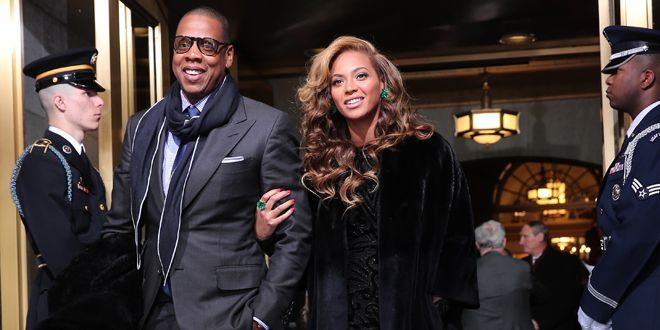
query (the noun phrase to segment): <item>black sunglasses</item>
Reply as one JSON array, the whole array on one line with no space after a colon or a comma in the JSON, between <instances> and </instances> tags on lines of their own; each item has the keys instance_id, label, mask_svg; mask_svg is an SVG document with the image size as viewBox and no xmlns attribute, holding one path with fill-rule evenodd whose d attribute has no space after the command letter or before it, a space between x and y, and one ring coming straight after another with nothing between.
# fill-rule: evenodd
<instances>
[{"instance_id":1,"label":"black sunglasses","mask_svg":"<svg viewBox=\"0 0 660 330\"><path fill-rule=\"evenodd\" d=\"M216 40L212 38L205 38L186 36L175 36L173 43L173 48L175 52L179 54L183 54L189 51L193 44L193 43L197 43L198 48L200 52L204 55L209 56L216 56L220 51L223 46L231 45L231 42L221 42Z\"/></svg>"}]
</instances>

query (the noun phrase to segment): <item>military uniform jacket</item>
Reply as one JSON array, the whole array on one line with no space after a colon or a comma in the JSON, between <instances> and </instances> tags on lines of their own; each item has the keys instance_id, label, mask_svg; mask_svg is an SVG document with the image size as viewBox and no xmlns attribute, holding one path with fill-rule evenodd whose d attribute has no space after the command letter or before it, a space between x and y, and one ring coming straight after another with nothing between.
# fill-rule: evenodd
<instances>
[{"instance_id":1,"label":"military uniform jacket","mask_svg":"<svg viewBox=\"0 0 660 330\"><path fill-rule=\"evenodd\" d=\"M660 107L655 107L644 118L625 141L621 152L610 166L603 181L597 204L597 219L605 237L609 239L602 257L594 269L581 301L581 306L585 313L602 324L611 319L614 328L629 329L660 329L660 302L657 297L660 296L660 250L658 246L660 239Z\"/></svg>"},{"instance_id":2,"label":"military uniform jacket","mask_svg":"<svg viewBox=\"0 0 660 330\"><path fill-rule=\"evenodd\" d=\"M47 131L44 137L29 147L17 163L12 182L12 192L30 241L36 254L42 256L37 259L40 265L29 303L28 327L33 323L47 317L47 291L50 287L54 278L80 253L89 245L99 238L106 211L105 189L100 175L91 165L86 157L79 155L73 147L66 139L55 133Z\"/></svg>"}]
</instances>

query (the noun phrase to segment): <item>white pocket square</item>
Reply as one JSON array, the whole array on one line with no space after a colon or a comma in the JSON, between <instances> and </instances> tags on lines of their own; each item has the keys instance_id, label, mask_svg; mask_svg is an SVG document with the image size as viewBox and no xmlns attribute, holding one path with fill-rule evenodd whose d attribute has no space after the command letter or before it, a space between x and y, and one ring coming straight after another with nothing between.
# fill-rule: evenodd
<instances>
[{"instance_id":1,"label":"white pocket square","mask_svg":"<svg viewBox=\"0 0 660 330\"><path fill-rule=\"evenodd\" d=\"M227 163L231 163L240 162L244 160L244 157L242 156L235 156L233 157L225 157L222 161L221 163L225 164Z\"/></svg>"}]
</instances>

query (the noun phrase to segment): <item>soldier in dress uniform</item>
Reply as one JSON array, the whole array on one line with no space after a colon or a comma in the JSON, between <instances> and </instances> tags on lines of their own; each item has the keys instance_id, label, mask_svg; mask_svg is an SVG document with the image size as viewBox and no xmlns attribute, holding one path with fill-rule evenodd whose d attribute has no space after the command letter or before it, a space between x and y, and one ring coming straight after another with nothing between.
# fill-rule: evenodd
<instances>
[{"instance_id":1,"label":"soldier in dress uniform","mask_svg":"<svg viewBox=\"0 0 660 330\"><path fill-rule=\"evenodd\" d=\"M602 183L597 205L597 220L604 234L602 242L604 253L593 271L582 298L578 317L583 329L660 329L660 237L660 31L642 28L622 26L605 27L604 33L612 48L610 61L601 72L608 74L606 95L612 108L629 114L633 120L627 132L621 151L609 167Z\"/></svg>"},{"instance_id":2,"label":"soldier in dress uniform","mask_svg":"<svg viewBox=\"0 0 660 330\"><path fill-rule=\"evenodd\" d=\"M39 59L25 66L23 70L26 75L34 78L41 104L46 113L49 126L43 137L32 143L18 159L11 180L12 196L26 229L28 237L37 258L39 270L30 294L27 324L27 329L32 329L49 314L47 296L54 279L88 246L100 238L100 232L107 210L104 185L100 176L87 157L82 143L85 133L98 128L104 101L97 93L105 90L96 80L95 67L97 51L93 48L71 50Z\"/></svg>"}]
</instances>

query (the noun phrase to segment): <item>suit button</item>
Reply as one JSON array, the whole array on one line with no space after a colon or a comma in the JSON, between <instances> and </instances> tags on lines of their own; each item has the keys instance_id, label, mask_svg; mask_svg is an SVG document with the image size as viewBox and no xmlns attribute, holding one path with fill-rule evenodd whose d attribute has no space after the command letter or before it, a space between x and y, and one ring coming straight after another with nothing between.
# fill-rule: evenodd
<instances>
[{"instance_id":1,"label":"suit button","mask_svg":"<svg viewBox=\"0 0 660 330\"><path fill-rule=\"evenodd\" d=\"M601 216L604 212L603 208L600 208L599 211L599 212Z\"/></svg>"},{"instance_id":2,"label":"suit button","mask_svg":"<svg viewBox=\"0 0 660 330\"><path fill-rule=\"evenodd\" d=\"M99 204L99 208L101 211L105 211L106 209L105 205L102 203Z\"/></svg>"},{"instance_id":3,"label":"suit button","mask_svg":"<svg viewBox=\"0 0 660 330\"><path fill-rule=\"evenodd\" d=\"M87 205L85 205L84 208L85 211L88 211L89 209Z\"/></svg>"}]
</instances>

